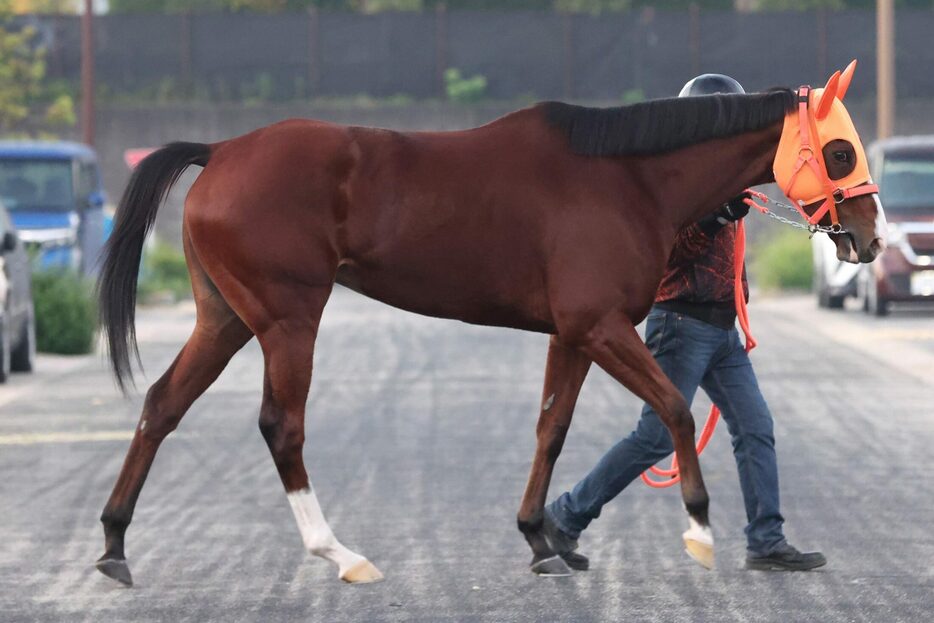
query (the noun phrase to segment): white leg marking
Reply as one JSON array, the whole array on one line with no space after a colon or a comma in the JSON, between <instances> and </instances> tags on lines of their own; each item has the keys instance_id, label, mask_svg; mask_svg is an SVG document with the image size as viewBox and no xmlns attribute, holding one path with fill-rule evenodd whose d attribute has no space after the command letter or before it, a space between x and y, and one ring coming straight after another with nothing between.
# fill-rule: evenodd
<instances>
[{"instance_id":1,"label":"white leg marking","mask_svg":"<svg viewBox=\"0 0 934 623\"><path fill-rule=\"evenodd\" d=\"M546 400L543 404L542 409L544 411L549 411L552 406L556 396L553 392Z\"/></svg>"},{"instance_id":2,"label":"white leg marking","mask_svg":"<svg viewBox=\"0 0 934 623\"><path fill-rule=\"evenodd\" d=\"M312 554L326 559L338 565L339 569L339 574L342 578L354 566L366 560L363 556L355 553L344 546L338 541L325 519L313 489L309 483L309 488L288 493L287 496L297 522L305 546Z\"/></svg>"},{"instance_id":3,"label":"white leg marking","mask_svg":"<svg viewBox=\"0 0 934 623\"><path fill-rule=\"evenodd\" d=\"M683 538L699 542L711 546L713 545L713 534L709 527L700 525L693 517L689 517L689 529L683 533Z\"/></svg>"}]
</instances>

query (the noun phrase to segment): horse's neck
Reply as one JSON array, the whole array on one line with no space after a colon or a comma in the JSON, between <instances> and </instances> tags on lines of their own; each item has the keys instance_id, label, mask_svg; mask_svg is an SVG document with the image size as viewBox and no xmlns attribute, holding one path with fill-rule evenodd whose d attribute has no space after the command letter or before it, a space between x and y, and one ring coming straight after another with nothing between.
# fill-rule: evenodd
<instances>
[{"instance_id":1,"label":"horse's neck","mask_svg":"<svg viewBox=\"0 0 934 623\"><path fill-rule=\"evenodd\" d=\"M678 150L660 157L656 166L664 170L675 172L678 177L676 182L663 184L658 190L658 205L667 206L673 223L678 227L695 222L748 187L773 181L772 166L784 122L779 122L769 128L728 138L709 141Z\"/></svg>"}]
</instances>

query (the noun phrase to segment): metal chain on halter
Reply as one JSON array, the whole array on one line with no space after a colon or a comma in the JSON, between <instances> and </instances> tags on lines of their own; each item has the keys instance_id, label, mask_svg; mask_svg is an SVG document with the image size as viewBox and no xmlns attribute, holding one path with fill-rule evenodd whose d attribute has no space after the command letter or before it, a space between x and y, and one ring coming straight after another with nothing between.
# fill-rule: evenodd
<instances>
[{"instance_id":1,"label":"metal chain on halter","mask_svg":"<svg viewBox=\"0 0 934 623\"><path fill-rule=\"evenodd\" d=\"M839 224L828 226L818 225L816 224L812 225L789 219L770 210L763 205L760 205L751 199L752 205L761 213L784 224L800 229L808 231L811 238L816 233L839 234L848 233ZM755 193L753 197L776 205L791 211L800 216L799 210L792 205L774 200L763 193Z\"/></svg>"}]
</instances>

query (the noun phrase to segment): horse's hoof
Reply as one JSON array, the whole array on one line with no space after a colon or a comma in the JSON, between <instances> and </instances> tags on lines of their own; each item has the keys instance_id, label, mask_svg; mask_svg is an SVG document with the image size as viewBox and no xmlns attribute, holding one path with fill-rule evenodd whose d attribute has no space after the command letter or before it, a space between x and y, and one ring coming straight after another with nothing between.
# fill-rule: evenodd
<instances>
[{"instance_id":1,"label":"horse's hoof","mask_svg":"<svg viewBox=\"0 0 934 623\"><path fill-rule=\"evenodd\" d=\"M572 575L571 570L562 558L558 555L533 562L530 567L532 572L542 577L564 577Z\"/></svg>"},{"instance_id":2,"label":"horse's hoof","mask_svg":"<svg viewBox=\"0 0 934 623\"><path fill-rule=\"evenodd\" d=\"M697 562L708 570L714 568L715 558L713 546L689 539L684 539L685 549L688 555Z\"/></svg>"},{"instance_id":3,"label":"horse's hoof","mask_svg":"<svg viewBox=\"0 0 934 623\"><path fill-rule=\"evenodd\" d=\"M683 538L686 551L690 557L707 569L712 569L715 561L713 536L709 526L702 526L691 517L689 529L683 533Z\"/></svg>"},{"instance_id":4,"label":"horse's hoof","mask_svg":"<svg viewBox=\"0 0 934 623\"><path fill-rule=\"evenodd\" d=\"M133 585L132 577L126 561L116 559L108 558L99 560L95 564L96 568L102 573L128 587Z\"/></svg>"},{"instance_id":5,"label":"horse's hoof","mask_svg":"<svg viewBox=\"0 0 934 623\"><path fill-rule=\"evenodd\" d=\"M368 560L364 559L351 567L344 573L339 578L347 583L352 583L356 584L380 582L384 579L383 574Z\"/></svg>"}]
</instances>

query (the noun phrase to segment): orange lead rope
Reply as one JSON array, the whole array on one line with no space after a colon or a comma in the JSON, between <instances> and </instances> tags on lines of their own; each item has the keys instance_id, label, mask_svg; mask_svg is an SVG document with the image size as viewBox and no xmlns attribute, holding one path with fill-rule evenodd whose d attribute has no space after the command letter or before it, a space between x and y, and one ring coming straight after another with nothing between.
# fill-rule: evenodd
<instances>
[{"instance_id":1,"label":"orange lead rope","mask_svg":"<svg viewBox=\"0 0 934 623\"><path fill-rule=\"evenodd\" d=\"M737 224L734 251L734 299L738 321L745 338L745 349L748 354L757 344L750 331L745 294L743 287L743 275L745 251L745 232L744 223L741 219ZM672 463L670 469L663 469L653 466L648 470L654 474L669 479L660 481L651 479L645 471L641 476L644 483L655 488L664 488L672 486L680 481L679 469L677 465L677 452L672 455ZM698 440L696 450L698 456L703 452L712 436L720 416L720 411L716 405L712 405L709 415Z\"/></svg>"}]
</instances>

